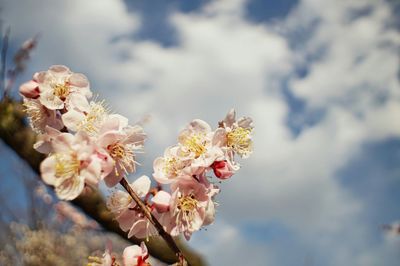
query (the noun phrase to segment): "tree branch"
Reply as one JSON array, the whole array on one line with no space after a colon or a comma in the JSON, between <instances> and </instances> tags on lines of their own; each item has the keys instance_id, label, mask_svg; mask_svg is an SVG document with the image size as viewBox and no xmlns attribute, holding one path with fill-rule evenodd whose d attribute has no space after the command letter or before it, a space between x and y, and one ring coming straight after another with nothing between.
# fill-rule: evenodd
<instances>
[{"instance_id":1,"label":"tree branch","mask_svg":"<svg viewBox=\"0 0 400 266\"><path fill-rule=\"evenodd\" d=\"M43 155L37 152L32 148L36 138L34 133L26 123L23 107L21 103L11 99L6 96L0 103L0 138L22 159L27 162L30 167L38 174L40 162L44 159ZM126 233L121 230L118 224L114 219L113 215L109 212L102 196L98 191L94 191L87 195L82 195L71 202L78 207L89 216L98 222L105 230L113 232L126 239ZM177 262L176 251L172 251L162 238L158 237L151 237L149 242L146 243L151 255L164 262L171 264ZM177 245L190 265L195 266L202 266L206 264L202 257L189 248L186 244L179 239L175 239ZM140 244L141 239L131 238L130 241L135 244Z\"/></svg>"}]
</instances>

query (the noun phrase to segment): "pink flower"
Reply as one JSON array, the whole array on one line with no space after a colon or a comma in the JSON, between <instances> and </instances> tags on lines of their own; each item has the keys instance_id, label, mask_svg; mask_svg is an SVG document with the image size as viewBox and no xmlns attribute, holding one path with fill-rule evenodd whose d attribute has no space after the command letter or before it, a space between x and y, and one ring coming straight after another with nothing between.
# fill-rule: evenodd
<instances>
[{"instance_id":1,"label":"pink flower","mask_svg":"<svg viewBox=\"0 0 400 266\"><path fill-rule=\"evenodd\" d=\"M116 219L119 223L120 227L123 231L129 231L128 238L134 236L138 238L146 238L149 236L157 234L157 231L136 205L136 204L131 198L129 194L123 191L115 191L107 201L107 205L108 209L116 215ZM142 176L135 181L130 185L137 194L141 198L146 196L150 189L151 181L147 176Z\"/></svg>"},{"instance_id":2,"label":"pink flower","mask_svg":"<svg viewBox=\"0 0 400 266\"><path fill-rule=\"evenodd\" d=\"M148 260L149 254L146 246L143 241L140 246L134 245L128 247L124 249L123 256L123 258L124 266L150 266L150 264L146 262L147 258Z\"/></svg>"},{"instance_id":3,"label":"pink flower","mask_svg":"<svg viewBox=\"0 0 400 266\"><path fill-rule=\"evenodd\" d=\"M42 105L38 99L34 99L24 98L24 102L23 104L31 126L33 130L37 133L44 133L46 126L49 126L59 130L63 128L63 124L59 115L55 110L51 110Z\"/></svg>"},{"instance_id":4,"label":"pink flower","mask_svg":"<svg viewBox=\"0 0 400 266\"><path fill-rule=\"evenodd\" d=\"M87 78L83 74L71 72L66 66L59 65L55 65L50 67L48 71L39 72L34 75L33 80L38 84L39 92L39 101L47 108L51 110L62 109L66 107L68 110L70 105L73 107L79 107L83 101L85 104L86 99L92 96ZM26 84L20 90L23 95L27 97L32 96L36 96L35 92L36 88L33 89L34 83Z\"/></svg>"},{"instance_id":5,"label":"pink flower","mask_svg":"<svg viewBox=\"0 0 400 266\"><path fill-rule=\"evenodd\" d=\"M234 153L238 153L241 157L246 158L252 153L252 142L251 135L253 127L252 124L252 119L247 117L243 117L236 121L236 114L233 108L228 113L225 119L220 122L220 127L215 132L213 140L213 144L222 147L225 151L231 161L233 161L233 157Z\"/></svg>"},{"instance_id":6,"label":"pink flower","mask_svg":"<svg viewBox=\"0 0 400 266\"><path fill-rule=\"evenodd\" d=\"M227 179L231 177L234 173L235 172L233 169L226 160L222 160L224 161L215 161L211 166L214 172L215 176L219 178L220 179Z\"/></svg>"},{"instance_id":7,"label":"pink flower","mask_svg":"<svg viewBox=\"0 0 400 266\"><path fill-rule=\"evenodd\" d=\"M135 172L136 167L136 163L135 159L136 153L142 150L146 136L143 130L143 128L137 125L133 126L128 126L128 122L126 118L118 115L109 115L108 119L103 125L100 131L99 137L97 141L98 145L106 150L114 161L115 163L115 167L105 179L106 185L113 188L122 178L126 174Z\"/></svg>"},{"instance_id":8,"label":"pink flower","mask_svg":"<svg viewBox=\"0 0 400 266\"><path fill-rule=\"evenodd\" d=\"M62 120L65 126L70 130L75 132L80 131L84 131L92 136L96 136L102 126L108 115L108 111L105 106L104 101L94 102L92 101L86 105L85 103L81 104L81 107L84 111L74 108L69 109L67 112L62 115Z\"/></svg>"},{"instance_id":9,"label":"pink flower","mask_svg":"<svg viewBox=\"0 0 400 266\"><path fill-rule=\"evenodd\" d=\"M201 158L204 160L211 145L212 135L211 128L204 120L196 119L191 122L186 128L181 131L178 137L178 141L180 145L179 155L189 157L195 159Z\"/></svg>"},{"instance_id":10,"label":"pink flower","mask_svg":"<svg viewBox=\"0 0 400 266\"><path fill-rule=\"evenodd\" d=\"M211 199L208 193L208 189L202 184L193 179L181 179L170 186L173 192L170 202L170 208L171 218L174 223L170 233L174 236L183 233L186 239L189 240L193 232L199 230L203 224L206 217L206 209Z\"/></svg>"},{"instance_id":11,"label":"pink flower","mask_svg":"<svg viewBox=\"0 0 400 266\"><path fill-rule=\"evenodd\" d=\"M165 150L164 157L160 157L156 158L153 164L154 171L153 176L156 181L162 184L168 184L174 181L181 176L184 175L183 171L186 167L190 166L193 160L191 158L183 157L179 156L179 152L180 148L179 146L173 146L169 147Z\"/></svg>"},{"instance_id":12,"label":"pink flower","mask_svg":"<svg viewBox=\"0 0 400 266\"><path fill-rule=\"evenodd\" d=\"M98 181L101 177L101 161L96 152L95 147L88 136L82 133L80 134L74 135L67 133L60 133L51 143L53 153L41 163L40 168L43 181L47 184L55 187L56 194L60 199L67 200L71 200L77 197L82 191L85 185L85 183L91 185L97 185Z\"/></svg>"}]
</instances>

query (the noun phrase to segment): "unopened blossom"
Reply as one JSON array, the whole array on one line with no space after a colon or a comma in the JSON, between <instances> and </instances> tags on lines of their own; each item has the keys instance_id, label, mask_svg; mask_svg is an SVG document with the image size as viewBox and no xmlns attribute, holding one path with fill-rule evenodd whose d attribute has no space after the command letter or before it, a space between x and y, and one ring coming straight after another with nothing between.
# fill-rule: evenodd
<instances>
[{"instance_id":1,"label":"unopened blossom","mask_svg":"<svg viewBox=\"0 0 400 266\"><path fill-rule=\"evenodd\" d=\"M60 199L71 200L75 198L83 191L85 184L96 185L101 178L102 172L102 164L101 159L96 152L95 146L87 135L83 133L79 133L75 135L67 133L61 133L51 143L53 153L42 162L40 166L41 174L43 180L46 184L54 186L57 195Z\"/></svg>"},{"instance_id":2,"label":"unopened blossom","mask_svg":"<svg viewBox=\"0 0 400 266\"><path fill-rule=\"evenodd\" d=\"M106 185L113 188L126 174L135 172L136 168L136 163L135 159L136 153L140 152L143 149L144 141L146 137L142 127L138 125L132 126L128 126L128 120L122 116L116 115L109 115L107 119L103 124L100 130L97 142L99 146L105 149L114 161L115 166L114 168L105 179Z\"/></svg>"},{"instance_id":3,"label":"unopened blossom","mask_svg":"<svg viewBox=\"0 0 400 266\"><path fill-rule=\"evenodd\" d=\"M54 65L49 68L49 70L36 73L33 77L32 81L23 85L20 90L21 94L28 98L38 98L41 104L45 106L47 109L54 110L68 108L71 106L79 108L81 102L85 102L87 98L91 98L92 94L90 90L89 82L83 74L71 72L68 67L61 65ZM36 94L39 90L39 95Z\"/></svg>"},{"instance_id":4,"label":"unopened blossom","mask_svg":"<svg viewBox=\"0 0 400 266\"><path fill-rule=\"evenodd\" d=\"M193 179L182 179L171 185L171 189L174 191L171 196L170 207L171 218L174 223L174 226L171 230L171 235L176 235L183 233L186 239L189 240L193 232L199 230L202 226L206 217L206 210L211 198L208 193L209 192L204 185Z\"/></svg>"},{"instance_id":5,"label":"unopened blossom","mask_svg":"<svg viewBox=\"0 0 400 266\"><path fill-rule=\"evenodd\" d=\"M21 95L29 99L35 99L39 97L40 93L39 87L37 82L30 80L30 81L23 83L20 87L19 91Z\"/></svg>"},{"instance_id":6,"label":"unopened blossom","mask_svg":"<svg viewBox=\"0 0 400 266\"><path fill-rule=\"evenodd\" d=\"M23 103L24 108L25 106L25 111L27 115L32 129L37 133L44 133L46 126L49 126L56 129L62 129L64 125L63 124L60 116L57 111L48 109L40 103L39 99L34 99L24 98Z\"/></svg>"},{"instance_id":7,"label":"unopened blossom","mask_svg":"<svg viewBox=\"0 0 400 266\"><path fill-rule=\"evenodd\" d=\"M82 103L84 111L74 108L72 108L62 115L62 120L65 126L70 130L75 132L80 131L84 131L90 135L95 136L99 131L108 114L108 110L105 105L103 101L92 101L89 103Z\"/></svg>"},{"instance_id":8,"label":"unopened blossom","mask_svg":"<svg viewBox=\"0 0 400 266\"><path fill-rule=\"evenodd\" d=\"M211 166L211 167L213 170L216 177L220 179L227 179L231 177L235 172L233 168L226 159L221 161L215 161Z\"/></svg>"},{"instance_id":9,"label":"unopened blossom","mask_svg":"<svg viewBox=\"0 0 400 266\"><path fill-rule=\"evenodd\" d=\"M123 258L124 266L151 266L150 263L149 263L145 261L149 258L149 254L146 246L143 241L140 246L134 245L125 248L123 252Z\"/></svg>"}]
</instances>

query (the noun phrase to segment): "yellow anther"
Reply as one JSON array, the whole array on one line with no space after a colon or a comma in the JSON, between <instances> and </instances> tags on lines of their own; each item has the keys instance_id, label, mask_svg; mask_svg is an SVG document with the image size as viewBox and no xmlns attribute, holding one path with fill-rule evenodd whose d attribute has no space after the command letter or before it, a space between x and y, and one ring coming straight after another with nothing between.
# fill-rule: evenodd
<instances>
[{"instance_id":1,"label":"yellow anther","mask_svg":"<svg viewBox=\"0 0 400 266\"><path fill-rule=\"evenodd\" d=\"M252 150L252 141L250 136L251 130L240 127L238 127L227 133L227 146L230 147L236 152L240 155L245 155L249 154Z\"/></svg>"},{"instance_id":2,"label":"yellow anther","mask_svg":"<svg viewBox=\"0 0 400 266\"><path fill-rule=\"evenodd\" d=\"M69 178L71 177L79 174L80 165L80 161L78 159L76 154L74 153L70 153L72 154L55 154L56 163L55 170L55 175L58 177L65 178Z\"/></svg>"}]
</instances>

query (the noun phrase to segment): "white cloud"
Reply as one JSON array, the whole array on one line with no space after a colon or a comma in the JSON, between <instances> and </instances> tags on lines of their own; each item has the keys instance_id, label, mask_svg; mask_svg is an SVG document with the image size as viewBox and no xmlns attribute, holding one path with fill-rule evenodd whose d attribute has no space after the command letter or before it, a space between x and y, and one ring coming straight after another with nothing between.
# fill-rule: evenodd
<instances>
[{"instance_id":1,"label":"white cloud","mask_svg":"<svg viewBox=\"0 0 400 266\"><path fill-rule=\"evenodd\" d=\"M237 224L252 221L263 223L276 219L295 232L300 241L313 245L317 253L330 252L335 258L330 261L322 261L323 265L374 265L374 256L385 253L385 245L375 246L365 243L371 233L361 224L359 213L368 211L366 206L335 178L335 173L358 154L362 144L368 141L400 135L400 129L393 121L400 116L398 65L399 34L386 25L391 14L390 7L385 2L366 1L348 2L302 1L287 19L271 25L249 23L243 15L243 1L214 1L197 12L185 14L177 12L171 13L169 19L178 34L178 45L166 48L157 43L129 38L141 26L139 14L127 12L122 1L102 1L100 5L76 0L67 2L45 1L39 6L34 2L28 2L29 13L16 1L7 1L4 8L6 20L12 25L14 34L21 38L28 37L40 29L43 35L34 59L36 67L45 68L52 63L63 63L88 74L116 111L123 113L134 121L143 114L151 114L153 120L146 126L149 136L144 166L149 174L152 158L163 153L163 149L174 142L178 129L193 118L202 118L215 124L232 105L242 114L254 117L256 126L254 157L243 162L244 168L231 181L224 183L220 200L221 206L218 214L222 220L214 229L208 247L199 244L209 257L212 264L223 265L232 264L243 258L237 255L244 250L254 257L251 265L279 264L279 258L274 258L271 246L250 243L242 237ZM283 82L289 80L289 90L305 101L309 110L323 108L326 113L318 123L306 127L298 136L294 136L286 122L291 113L288 103L282 93ZM292 45L290 38L296 30L307 30L313 22L317 26L303 44ZM352 21L349 10L370 8L371 12ZM297 64L308 67L308 73L302 77L294 77ZM288 35L279 33L275 29L285 30Z\"/></svg>"}]
</instances>

